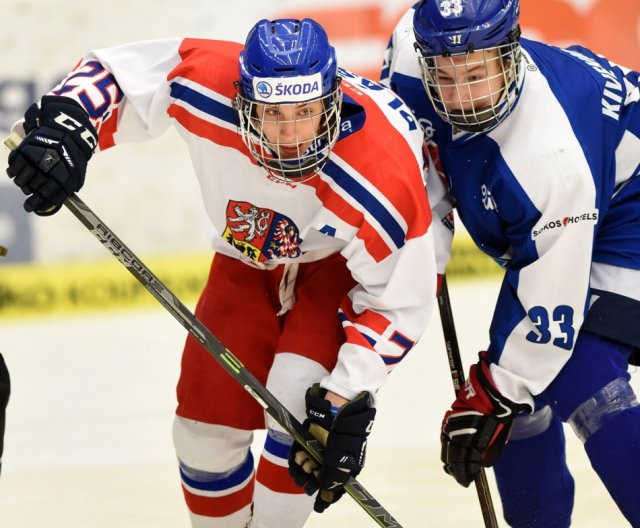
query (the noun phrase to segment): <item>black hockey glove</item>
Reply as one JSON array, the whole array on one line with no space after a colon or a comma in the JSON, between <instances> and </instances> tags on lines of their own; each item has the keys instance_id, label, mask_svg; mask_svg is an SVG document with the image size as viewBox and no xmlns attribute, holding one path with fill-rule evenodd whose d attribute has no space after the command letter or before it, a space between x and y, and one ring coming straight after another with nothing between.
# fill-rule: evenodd
<instances>
[{"instance_id":1,"label":"black hockey glove","mask_svg":"<svg viewBox=\"0 0 640 528\"><path fill-rule=\"evenodd\" d=\"M442 449L441 456L445 472L451 475L464 487L468 487L480 471L481 467L489 467L495 463L507 441L515 417L522 411L531 410L527 405L512 402L500 394L493 383L485 353L481 353L479 362L471 367L469 377L464 386L460 388L456 399L452 405L452 409L446 412L442 425L441 438Z\"/></svg>"},{"instance_id":2,"label":"black hockey glove","mask_svg":"<svg viewBox=\"0 0 640 528\"><path fill-rule=\"evenodd\" d=\"M7 173L21 189L25 195L30 195L24 203L24 210L43 216L48 216L58 211L66 198L81 188L84 183L87 164L97 145L97 132L89 120L89 116L79 103L67 97L51 96L43 96L40 107L35 103L29 107L25 114L24 128L27 135L17 148L9 154Z\"/></svg>"},{"instance_id":3,"label":"black hockey glove","mask_svg":"<svg viewBox=\"0 0 640 528\"><path fill-rule=\"evenodd\" d=\"M358 476L365 463L366 440L371 430L376 411L372 406L372 396L367 392L362 392L355 399L341 407L335 416L331 413L331 403L323 397L327 392L315 383L306 393L306 409L307 418L303 425L308 428L312 435L325 446L323 465L320 467L299 444L294 443L289 454L289 473L297 485L303 488L307 495L312 495L319 489L314 505L314 511L321 513L329 506L337 501L344 493L344 486L351 476Z\"/></svg>"}]
</instances>

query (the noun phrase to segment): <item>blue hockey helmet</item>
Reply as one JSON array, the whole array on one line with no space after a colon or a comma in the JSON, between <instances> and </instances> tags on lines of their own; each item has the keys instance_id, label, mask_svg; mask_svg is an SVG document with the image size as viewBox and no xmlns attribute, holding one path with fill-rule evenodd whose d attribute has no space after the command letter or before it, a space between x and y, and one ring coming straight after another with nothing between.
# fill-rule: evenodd
<instances>
[{"instance_id":1,"label":"blue hockey helmet","mask_svg":"<svg viewBox=\"0 0 640 528\"><path fill-rule=\"evenodd\" d=\"M413 22L414 32L417 43L423 55L428 56L453 54L489 48L512 42L518 39L520 33L518 23L520 9L519 0L423 0L416 6Z\"/></svg>"},{"instance_id":2,"label":"blue hockey helmet","mask_svg":"<svg viewBox=\"0 0 640 528\"><path fill-rule=\"evenodd\" d=\"M301 182L314 176L326 163L339 135L342 97L335 50L329 43L327 34L320 24L310 19L286 19L264 20L258 22L248 34L244 48L239 57L240 79L238 85L239 89L234 105L239 115L240 133L252 156L267 172L272 179L287 182ZM293 131L284 135L284 130Z\"/></svg>"},{"instance_id":3,"label":"blue hockey helmet","mask_svg":"<svg viewBox=\"0 0 640 528\"><path fill-rule=\"evenodd\" d=\"M519 17L519 0L421 0L415 7L413 26L423 83L436 111L440 117L454 127L467 132L486 132L495 127L511 113L517 100L522 80Z\"/></svg>"},{"instance_id":4,"label":"blue hockey helmet","mask_svg":"<svg viewBox=\"0 0 640 528\"><path fill-rule=\"evenodd\" d=\"M265 19L258 22L251 30L246 40L245 48L240 54L240 68L241 86L244 97L259 102L294 102L313 99L331 93L335 88L337 77L337 64L335 50L329 43L327 35L321 25L311 19L282 19L270 21ZM274 84L288 80L297 81L284 85L279 89Z\"/></svg>"}]
</instances>

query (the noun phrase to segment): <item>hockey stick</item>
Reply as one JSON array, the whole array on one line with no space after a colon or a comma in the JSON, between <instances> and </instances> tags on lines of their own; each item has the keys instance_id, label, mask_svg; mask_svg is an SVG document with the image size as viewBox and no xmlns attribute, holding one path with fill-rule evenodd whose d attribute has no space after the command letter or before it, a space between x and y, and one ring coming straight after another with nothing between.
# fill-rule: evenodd
<instances>
[{"instance_id":1,"label":"hockey stick","mask_svg":"<svg viewBox=\"0 0 640 528\"><path fill-rule=\"evenodd\" d=\"M440 291L437 298L447 354L451 376L456 396L459 389L465 384L465 377L454 322L449 294L446 279L446 275L443 275ZM476 489L485 525L488 528L499 528L494 510L486 475L482 467L475 480Z\"/></svg>"},{"instance_id":2,"label":"hockey stick","mask_svg":"<svg viewBox=\"0 0 640 528\"><path fill-rule=\"evenodd\" d=\"M323 447L302 425L242 364L188 309L104 223L95 214L77 195L73 194L63 202L71 212L128 270L174 317L241 386L295 439L317 462L321 464ZM351 477L345 486L345 490L382 528L403 528L355 478ZM12 133L5 141L5 145L13 150L22 140L19 135Z\"/></svg>"}]
</instances>

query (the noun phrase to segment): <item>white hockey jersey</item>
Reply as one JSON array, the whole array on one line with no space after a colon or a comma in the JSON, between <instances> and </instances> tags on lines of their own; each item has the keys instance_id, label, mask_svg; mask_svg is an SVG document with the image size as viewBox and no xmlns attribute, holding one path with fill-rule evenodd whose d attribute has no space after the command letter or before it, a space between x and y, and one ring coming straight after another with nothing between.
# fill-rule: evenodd
<instances>
[{"instance_id":1,"label":"white hockey jersey","mask_svg":"<svg viewBox=\"0 0 640 528\"><path fill-rule=\"evenodd\" d=\"M562 49L522 38L523 84L513 113L487 134L470 134L455 130L436 114L421 81L412 26L413 7L402 17L391 38L382 71L382 83L391 87L411 107L436 151L452 197L462 222L479 248L507 269L490 329L491 372L500 390L513 401L528 403L551 383L571 355L579 331L594 298L589 291L604 290L640 302L640 101L639 74L614 64L588 50L578 46ZM612 322L616 339L640 347L637 321ZM434 203L434 218L438 213L439 205Z\"/></svg>"},{"instance_id":2,"label":"white hockey jersey","mask_svg":"<svg viewBox=\"0 0 640 528\"><path fill-rule=\"evenodd\" d=\"M99 134L99 148L103 150L119 143L154 138L173 125L187 144L214 233L213 250L258 267L271 268L279 264L316 261L338 252L344 256L357 285L343 301L339 313L348 339L339 352L337 367L323 383L323 387L352 398L362 389L375 393L393 367L407 354L423 332L434 307L436 272L428 202L424 193L422 134L406 105L389 89L341 69L344 97L340 137L320 175L302 184L284 184L269 178L265 170L258 166L243 143L238 128L237 114L232 106L239 74L238 56L243 46L232 42L198 39L170 39L129 44L90 52L51 93L74 98L87 110Z\"/></svg>"}]
</instances>

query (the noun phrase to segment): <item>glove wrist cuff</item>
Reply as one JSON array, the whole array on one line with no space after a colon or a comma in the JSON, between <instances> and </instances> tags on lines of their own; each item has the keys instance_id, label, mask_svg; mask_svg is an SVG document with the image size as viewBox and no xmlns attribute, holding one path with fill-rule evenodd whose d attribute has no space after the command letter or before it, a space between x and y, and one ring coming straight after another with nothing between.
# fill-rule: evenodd
<instances>
[{"instance_id":1,"label":"glove wrist cuff","mask_svg":"<svg viewBox=\"0 0 640 528\"><path fill-rule=\"evenodd\" d=\"M493 401L494 407L495 410L499 410L500 407L509 409L514 416L524 411L531 411L531 408L527 405L514 402L503 395L497 388L490 371L490 364L486 358L481 355L480 359L477 366L477 375L478 381L484 390L490 397Z\"/></svg>"}]
</instances>

